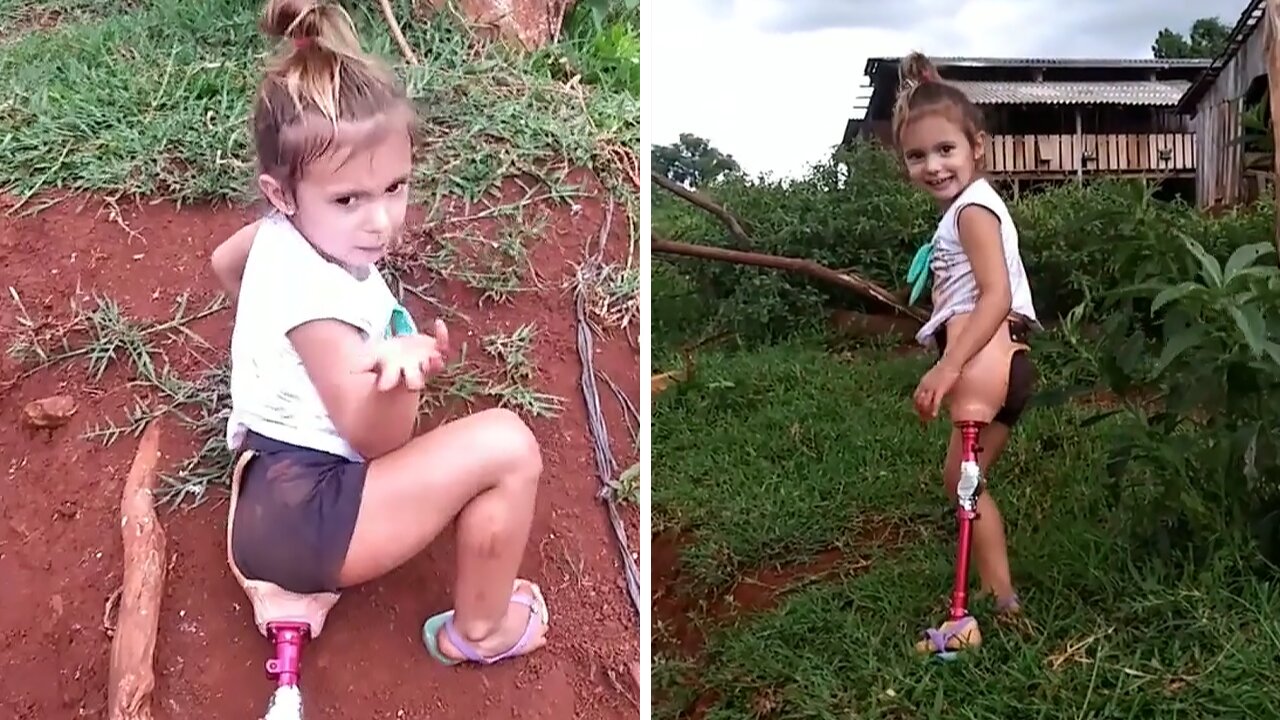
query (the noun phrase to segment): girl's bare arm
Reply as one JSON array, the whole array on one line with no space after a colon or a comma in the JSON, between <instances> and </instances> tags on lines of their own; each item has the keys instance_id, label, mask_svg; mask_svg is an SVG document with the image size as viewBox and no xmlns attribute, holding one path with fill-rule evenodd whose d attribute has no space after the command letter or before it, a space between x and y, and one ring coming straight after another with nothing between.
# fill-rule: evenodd
<instances>
[{"instance_id":1,"label":"girl's bare arm","mask_svg":"<svg viewBox=\"0 0 1280 720\"><path fill-rule=\"evenodd\" d=\"M233 301L237 299L243 274L251 247L261 221L258 220L240 229L216 248L211 255L211 265L216 276L226 292Z\"/></svg>"},{"instance_id":2,"label":"girl's bare arm","mask_svg":"<svg viewBox=\"0 0 1280 720\"><path fill-rule=\"evenodd\" d=\"M288 335L338 432L362 456L370 459L380 457L402 446L412 438L418 412L419 392L408 389L402 384L386 392L376 389L377 373L356 371L365 349L365 341L354 327L338 320L327 319L306 322L290 331Z\"/></svg>"},{"instance_id":3,"label":"girl's bare arm","mask_svg":"<svg viewBox=\"0 0 1280 720\"><path fill-rule=\"evenodd\" d=\"M979 297L970 320L957 338L949 338L941 363L960 371L991 339L1001 324L1009 315L1013 302L1000 230L1000 220L992 211L979 205L970 205L960 211L958 219L959 237L974 273L979 290Z\"/></svg>"}]
</instances>

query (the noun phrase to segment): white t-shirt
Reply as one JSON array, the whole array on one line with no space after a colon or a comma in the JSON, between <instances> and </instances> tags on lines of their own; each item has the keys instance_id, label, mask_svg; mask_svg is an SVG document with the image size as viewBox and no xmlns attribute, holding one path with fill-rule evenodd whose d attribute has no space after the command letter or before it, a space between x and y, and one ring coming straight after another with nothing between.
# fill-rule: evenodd
<instances>
[{"instance_id":1,"label":"white t-shirt","mask_svg":"<svg viewBox=\"0 0 1280 720\"><path fill-rule=\"evenodd\" d=\"M931 346L935 343L934 333L953 316L973 311L980 293L976 277L959 237L958 218L960 211L970 205L979 205L990 210L999 218L1001 237L1011 291L1012 311L1026 317L1036 329L1041 329L1036 315L1028 279L1019 251L1019 236L1014 222L1004 202L986 179L979 178L963 190L943 215L935 231L930 268L933 276L932 291L933 310L930 319L917 333L916 338L922 345Z\"/></svg>"},{"instance_id":2,"label":"white t-shirt","mask_svg":"<svg viewBox=\"0 0 1280 720\"><path fill-rule=\"evenodd\" d=\"M375 267L360 281L343 268L323 258L283 215L273 214L262 221L254 239L243 274L231 342L231 392L232 408L226 437L232 450L238 449L248 429L279 441L360 460L360 455L340 436L286 333L310 320L335 319L357 327L365 338L384 338L397 301Z\"/></svg>"}]
</instances>

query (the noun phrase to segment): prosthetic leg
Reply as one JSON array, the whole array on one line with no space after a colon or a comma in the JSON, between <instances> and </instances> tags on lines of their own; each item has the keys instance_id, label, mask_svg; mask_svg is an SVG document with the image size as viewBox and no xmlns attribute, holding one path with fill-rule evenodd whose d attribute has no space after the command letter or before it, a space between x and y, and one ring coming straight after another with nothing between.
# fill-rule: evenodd
<instances>
[{"instance_id":1,"label":"prosthetic leg","mask_svg":"<svg viewBox=\"0 0 1280 720\"><path fill-rule=\"evenodd\" d=\"M264 720L299 720L303 717L301 695L298 688L301 671L301 652L306 643L320 636L328 613L339 599L339 593L297 594L268 582L246 579L236 565L232 551L232 537L242 474L253 453L249 450L240 456L233 470L230 507L227 528L227 559L232 572L252 602L256 628L275 646L274 656L266 661L267 676L278 684L270 700Z\"/></svg>"},{"instance_id":2,"label":"prosthetic leg","mask_svg":"<svg viewBox=\"0 0 1280 720\"><path fill-rule=\"evenodd\" d=\"M949 396L948 411L954 425L961 433L962 451L959 477L956 489L958 536L955 572L948 618L939 627L926 630L925 637L915 645L920 653L931 653L940 659L953 659L956 651L981 645L981 633L976 619L968 611L968 576L973 523L978 519L977 502L983 488L983 478L978 458L981 451L979 440L982 430L998 413L1007 396L1010 363L1015 353L1028 347L1012 341L1008 322L1003 322L989 343L970 360ZM947 325L947 335L952 338L958 337L970 319L969 313L951 318Z\"/></svg>"}]
</instances>

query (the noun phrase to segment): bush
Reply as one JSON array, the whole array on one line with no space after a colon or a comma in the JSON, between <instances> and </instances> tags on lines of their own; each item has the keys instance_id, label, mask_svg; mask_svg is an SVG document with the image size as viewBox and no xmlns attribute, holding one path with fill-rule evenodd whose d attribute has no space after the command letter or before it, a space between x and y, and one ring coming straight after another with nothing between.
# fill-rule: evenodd
<instances>
[{"instance_id":1,"label":"bush","mask_svg":"<svg viewBox=\"0 0 1280 720\"><path fill-rule=\"evenodd\" d=\"M895 157L877 145L860 144L814 167L800 180L754 179L731 175L702 190L739 217L755 244L749 248L737 247L714 217L655 187L653 225L657 234L686 242L808 258L833 268L852 268L891 290L904 286L906 266L915 250L930 237L939 215L931 200L905 183ZM1271 208L1265 205L1216 219L1206 218L1185 204L1157 201L1140 181L1101 180L1080 185L1072 183L1010 202L1041 319L1054 320L1140 266L1140 259L1151 255L1166 256L1177 250L1179 234L1202 239L1206 252L1218 256L1271 233ZM794 327L810 327L831 306L864 309L861 299L815 285L807 279L778 271L662 256L654 260L685 276L714 310L712 324L755 340L780 340Z\"/></svg>"},{"instance_id":2,"label":"bush","mask_svg":"<svg viewBox=\"0 0 1280 720\"><path fill-rule=\"evenodd\" d=\"M1099 412L1094 421L1118 414L1125 418L1119 438L1110 449L1103 488L1133 526L1125 528L1162 555L1192 557L1252 534L1271 562L1280 558L1280 408L1272 399L1280 396L1280 345L1272 340L1280 330L1280 274L1268 228L1265 241L1236 246L1224 263L1206 251L1202 243L1180 231L1171 236L1167 254L1129 254L1119 267L1136 282L1104 292L1097 304L1101 330L1088 340L1080 329L1087 305L1081 304L1060 333L1074 353L1066 353L1067 375L1084 381L1077 389L1099 386L1128 401L1122 408ZM1226 245L1226 237L1210 235L1211 244Z\"/></svg>"}]
</instances>

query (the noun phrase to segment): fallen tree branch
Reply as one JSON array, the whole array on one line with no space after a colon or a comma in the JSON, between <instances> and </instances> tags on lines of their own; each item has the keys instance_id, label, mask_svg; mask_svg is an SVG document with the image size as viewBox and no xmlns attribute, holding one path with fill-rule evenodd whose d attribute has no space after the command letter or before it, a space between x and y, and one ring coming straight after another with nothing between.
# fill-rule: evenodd
<instances>
[{"instance_id":1,"label":"fallen tree branch","mask_svg":"<svg viewBox=\"0 0 1280 720\"><path fill-rule=\"evenodd\" d=\"M379 4L382 12L392 34L393 38L406 61L412 65L418 65L419 62L408 43L403 33L400 25L394 14L390 0L379 0Z\"/></svg>"},{"instance_id":2,"label":"fallen tree branch","mask_svg":"<svg viewBox=\"0 0 1280 720\"><path fill-rule=\"evenodd\" d=\"M123 577L110 659L108 695L108 720L152 720L151 696L155 684L154 655L165 572L165 534L155 514L153 492L156 482L159 453L159 425L152 421L143 434L123 489L121 505L121 531L123 546Z\"/></svg>"},{"instance_id":3,"label":"fallen tree branch","mask_svg":"<svg viewBox=\"0 0 1280 720\"><path fill-rule=\"evenodd\" d=\"M652 172L652 180L660 186L684 200L710 213L718 218L735 238L745 247L750 247L752 243L750 238L735 215L697 191L690 190L662 175Z\"/></svg>"},{"instance_id":4,"label":"fallen tree branch","mask_svg":"<svg viewBox=\"0 0 1280 720\"><path fill-rule=\"evenodd\" d=\"M873 282L853 273L835 271L808 259L794 258L677 242L652 235L651 240L651 251L697 258L763 267L800 273L834 286L848 290L867 298L877 301L923 324L929 317L919 309L905 305L896 296Z\"/></svg>"}]
</instances>

